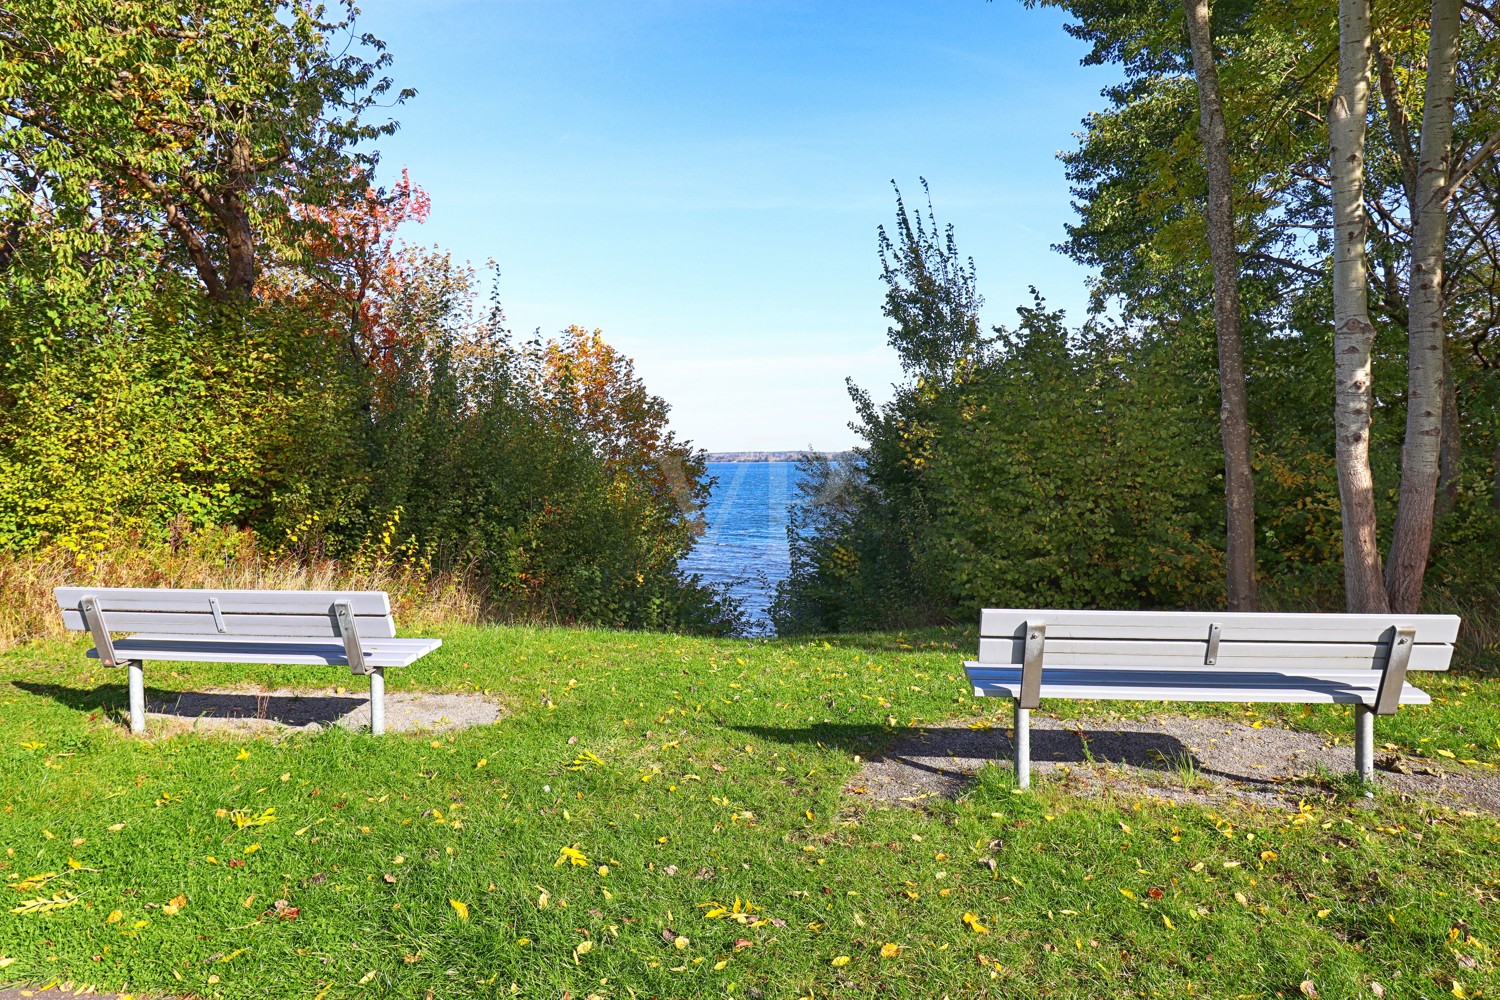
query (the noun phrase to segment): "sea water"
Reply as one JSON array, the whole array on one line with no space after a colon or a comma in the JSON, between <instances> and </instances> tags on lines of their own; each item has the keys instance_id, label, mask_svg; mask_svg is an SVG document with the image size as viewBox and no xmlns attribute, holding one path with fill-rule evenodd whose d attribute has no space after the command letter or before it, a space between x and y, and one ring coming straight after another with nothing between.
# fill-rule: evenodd
<instances>
[{"instance_id":1,"label":"sea water","mask_svg":"<svg viewBox=\"0 0 1500 1000\"><path fill-rule=\"evenodd\" d=\"M790 572L787 530L789 509L796 496L796 462L712 462L706 468L715 479L705 512L706 532L682 563L684 571L699 574L705 582L723 585L744 605L752 634L766 634L772 630L766 614L776 586Z\"/></svg>"}]
</instances>

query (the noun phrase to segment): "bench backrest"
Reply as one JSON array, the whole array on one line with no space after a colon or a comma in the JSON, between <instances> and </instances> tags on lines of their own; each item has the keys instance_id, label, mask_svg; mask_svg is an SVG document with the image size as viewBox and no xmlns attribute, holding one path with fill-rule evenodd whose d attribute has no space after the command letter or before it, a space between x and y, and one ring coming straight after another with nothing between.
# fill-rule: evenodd
<instances>
[{"instance_id":1,"label":"bench backrest","mask_svg":"<svg viewBox=\"0 0 1500 1000\"><path fill-rule=\"evenodd\" d=\"M1412 649L1406 670L1447 670L1461 619L1453 615L1374 615L1277 613L1077 611L1004 609L982 611L978 662L988 665L1024 665L1029 631L1043 624L1042 667L1129 667L1171 669L1251 669L1294 674L1304 670L1384 670L1399 630L1411 629Z\"/></svg>"},{"instance_id":2,"label":"bench backrest","mask_svg":"<svg viewBox=\"0 0 1500 1000\"><path fill-rule=\"evenodd\" d=\"M394 638L396 633L387 595L382 592L356 592L76 587L58 587L54 592L66 627L78 631L91 630L85 606L89 599L98 607L109 631L201 636L312 637L342 637L336 607L343 602L349 606L360 639Z\"/></svg>"}]
</instances>

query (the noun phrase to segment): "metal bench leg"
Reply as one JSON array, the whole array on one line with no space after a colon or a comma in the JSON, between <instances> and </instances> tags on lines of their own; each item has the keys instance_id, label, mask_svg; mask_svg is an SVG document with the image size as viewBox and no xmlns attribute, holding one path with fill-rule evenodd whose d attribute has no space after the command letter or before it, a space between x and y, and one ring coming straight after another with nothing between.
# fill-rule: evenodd
<instances>
[{"instance_id":1,"label":"metal bench leg","mask_svg":"<svg viewBox=\"0 0 1500 1000\"><path fill-rule=\"evenodd\" d=\"M371 716L371 735L382 735L385 731L385 708L384 704L385 680L382 667L375 667L370 669Z\"/></svg>"},{"instance_id":2,"label":"metal bench leg","mask_svg":"<svg viewBox=\"0 0 1500 1000\"><path fill-rule=\"evenodd\" d=\"M139 734L145 732L145 701L143 671L143 662L139 660L125 661L128 669L128 694L131 732Z\"/></svg>"},{"instance_id":3,"label":"metal bench leg","mask_svg":"<svg viewBox=\"0 0 1500 1000\"><path fill-rule=\"evenodd\" d=\"M1374 780L1374 721L1375 711L1373 707L1358 703L1355 708L1355 721L1356 725L1355 748L1356 771L1361 779L1368 782Z\"/></svg>"},{"instance_id":4,"label":"metal bench leg","mask_svg":"<svg viewBox=\"0 0 1500 1000\"><path fill-rule=\"evenodd\" d=\"M1014 749L1015 775L1018 787L1025 789L1030 787L1030 709L1022 708L1019 699L1015 702L1014 719Z\"/></svg>"}]
</instances>

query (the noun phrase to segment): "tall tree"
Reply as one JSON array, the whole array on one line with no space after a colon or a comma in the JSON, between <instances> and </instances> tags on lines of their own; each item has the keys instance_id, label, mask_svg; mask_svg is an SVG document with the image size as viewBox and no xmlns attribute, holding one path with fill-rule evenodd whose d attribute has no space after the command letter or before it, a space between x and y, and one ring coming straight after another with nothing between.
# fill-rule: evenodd
<instances>
[{"instance_id":1,"label":"tall tree","mask_svg":"<svg viewBox=\"0 0 1500 1000\"><path fill-rule=\"evenodd\" d=\"M1419 153L1411 181L1410 202L1413 226L1408 287L1408 381L1406 435L1402 453L1401 488L1386 575L1387 596L1392 609L1412 614L1418 610L1431 545L1447 399L1447 340L1444 321L1444 259L1449 216L1449 176L1462 0L1433 0ZM1411 159L1409 146L1402 145L1405 160Z\"/></svg>"},{"instance_id":2,"label":"tall tree","mask_svg":"<svg viewBox=\"0 0 1500 1000\"><path fill-rule=\"evenodd\" d=\"M1239 292L1239 266L1232 192L1229 142L1212 41L1209 0L1182 0L1189 36L1200 109L1199 137L1203 147L1208 189L1205 213L1214 287L1214 312L1218 351L1221 402L1220 425L1224 456L1227 521L1227 591L1229 611L1254 611L1258 603L1255 550L1255 503Z\"/></svg>"},{"instance_id":3,"label":"tall tree","mask_svg":"<svg viewBox=\"0 0 1500 1000\"><path fill-rule=\"evenodd\" d=\"M1340 487L1346 603L1350 613L1385 612L1388 607L1376 534L1377 518L1369 453L1372 412L1372 353L1376 331L1369 318L1366 246L1368 224L1364 192L1365 156L1372 45L1370 0L1339 0L1339 79L1329 112L1330 166L1333 207L1333 271L1336 459Z\"/></svg>"},{"instance_id":4,"label":"tall tree","mask_svg":"<svg viewBox=\"0 0 1500 1000\"><path fill-rule=\"evenodd\" d=\"M376 156L360 144L395 131L395 123L369 124L362 116L387 100L398 103L414 92L391 93L392 82L380 74L391 60L379 39L354 32L355 7L345 0L343 19L333 19L313 0L151 0L126 4L96 0L14 0L0 10L0 152L34 165L50 198L87 203L79 227L95 228L99 219L135 219L166 231L210 298L219 301L247 300L254 292L268 240L296 254L298 222L288 213L291 202L318 204L359 189Z\"/></svg>"}]
</instances>

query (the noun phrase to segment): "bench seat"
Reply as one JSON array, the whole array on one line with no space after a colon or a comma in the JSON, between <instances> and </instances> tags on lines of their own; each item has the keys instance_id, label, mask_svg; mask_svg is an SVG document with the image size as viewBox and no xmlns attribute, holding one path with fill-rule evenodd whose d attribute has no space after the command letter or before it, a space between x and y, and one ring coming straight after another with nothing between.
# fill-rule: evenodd
<instances>
[{"instance_id":1,"label":"bench seat","mask_svg":"<svg viewBox=\"0 0 1500 1000\"><path fill-rule=\"evenodd\" d=\"M382 734L385 727L384 697L386 668L405 667L442 646L440 638L398 638L387 594L376 591L296 591L147 588L58 587L54 592L65 628L90 633L95 645L87 654L107 667L127 668L131 731L145 731L144 662L159 661L343 666L370 679L371 733Z\"/></svg>"},{"instance_id":2,"label":"bench seat","mask_svg":"<svg viewBox=\"0 0 1500 1000\"><path fill-rule=\"evenodd\" d=\"M1047 667L1042 676L1039 697L1081 700L1110 700L1293 703L1375 704L1381 677L1373 671L1333 670L1289 674L1271 671L1151 669L1076 669ZM964 663L976 696L1020 698L1022 668L995 667L972 662ZM1398 699L1401 705L1425 705L1431 702L1429 694L1405 682Z\"/></svg>"},{"instance_id":3,"label":"bench seat","mask_svg":"<svg viewBox=\"0 0 1500 1000\"><path fill-rule=\"evenodd\" d=\"M974 696L1012 698L1015 712L1014 749L1017 782L1023 789L1029 785L1029 713L1044 699L1311 704L1354 705L1356 771L1367 780L1373 778L1373 716L1394 714L1401 705L1430 705L1431 697L1407 680L1408 671L1445 671L1449 666L1461 621L1453 615L1184 612L1030 609L985 609L981 614L978 659L964 664Z\"/></svg>"},{"instance_id":4,"label":"bench seat","mask_svg":"<svg viewBox=\"0 0 1500 1000\"><path fill-rule=\"evenodd\" d=\"M272 663L349 666L346 650L340 640L276 636L262 639L242 636L198 636L137 634L112 642L116 653L126 659L147 660L235 663ZM362 642L365 662L370 667L407 667L443 644L441 639L415 638L411 639L389 638ZM87 656L98 659L98 649L89 649Z\"/></svg>"}]
</instances>

